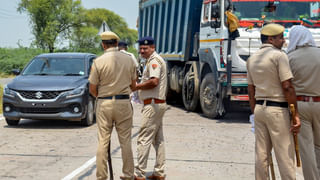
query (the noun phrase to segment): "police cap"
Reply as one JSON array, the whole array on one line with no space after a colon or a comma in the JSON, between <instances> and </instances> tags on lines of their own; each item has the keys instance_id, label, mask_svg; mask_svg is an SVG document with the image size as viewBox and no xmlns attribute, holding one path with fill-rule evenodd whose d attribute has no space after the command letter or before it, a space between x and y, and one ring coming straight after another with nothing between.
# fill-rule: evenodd
<instances>
[{"instance_id":1,"label":"police cap","mask_svg":"<svg viewBox=\"0 0 320 180\"><path fill-rule=\"evenodd\" d=\"M152 37L148 36L146 37L142 37L142 38L138 40L139 45L153 45L154 43L154 39Z\"/></svg>"},{"instance_id":2,"label":"police cap","mask_svg":"<svg viewBox=\"0 0 320 180\"><path fill-rule=\"evenodd\" d=\"M119 41L118 46L124 46L125 47L129 45L127 43L123 41Z\"/></svg>"},{"instance_id":3,"label":"police cap","mask_svg":"<svg viewBox=\"0 0 320 180\"><path fill-rule=\"evenodd\" d=\"M103 32L100 34L101 40L107 40L105 41L114 40L119 41L120 39L114 32L110 31L105 31L107 32Z\"/></svg>"},{"instance_id":4,"label":"police cap","mask_svg":"<svg viewBox=\"0 0 320 180\"><path fill-rule=\"evenodd\" d=\"M284 32L285 28L281 25L273 23L269 23L271 24L268 24L264 26L263 27L261 30L261 34L267 36L275 36L280 34Z\"/></svg>"}]
</instances>

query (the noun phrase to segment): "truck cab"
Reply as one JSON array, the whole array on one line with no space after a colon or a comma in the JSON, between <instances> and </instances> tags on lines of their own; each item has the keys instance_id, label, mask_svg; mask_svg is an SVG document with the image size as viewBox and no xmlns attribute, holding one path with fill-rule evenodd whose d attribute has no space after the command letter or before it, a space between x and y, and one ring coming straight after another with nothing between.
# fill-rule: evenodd
<instances>
[{"instance_id":1,"label":"truck cab","mask_svg":"<svg viewBox=\"0 0 320 180\"><path fill-rule=\"evenodd\" d=\"M211 89L217 97L222 96L222 100L221 107L215 106L218 111L216 116L223 115L223 109L222 104L225 107L233 103L244 104L241 102L248 102L248 97L246 88L247 84L246 79L246 61L250 55L258 50L261 45L260 36L260 30L263 25L267 23L277 23L283 25L286 29L284 35L287 40L291 26L303 24L310 29L318 46L320 45L320 15L320 0L291 0L293 1L281 0L276 1L264 0L255 1L249 0L204 0L202 6L200 25L199 50L200 73L209 72L214 75L211 75L220 86L213 88L213 84L209 85L206 89ZM238 17L240 26L238 29L240 36L234 39L230 36L230 32L226 23L227 17L225 13L230 8L233 14ZM201 101L201 97L207 99L212 96L200 91L200 99L202 110L207 106L210 110L210 104L208 100ZM208 67L210 67L210 70L202 70Z\"/></svg>"},{"instance_id":2,"label":"truck cab","mask_svg":"<svg viewBox=\"0 0 320 180\"><path fill-rule=\"evenodd\" d=\"M284 35L287 40L291 27L294 25L302 24L309 28L313 35L318 46L320 46L320 0L211 0L140 0L139 9L139 21L138 25L139 37L150 36L154 37L156 44L156 51L164 58L167 63L168 71L168 95L174 94L173 98L177 98L181 96L185 108L189 111L194 111L200 106L204 115L210 118L222 118L229 110L230 105L248 105L246 66L246 61L250 55L258 50L261 46L260 37L260 30L263 25L271 22L280 24L286 27ZM234 15L238 17L239 21L239 25L238 29L239 37L230 36L229 28L228 30L226 11L231 10Z\"/></svg>"}]
</instances>

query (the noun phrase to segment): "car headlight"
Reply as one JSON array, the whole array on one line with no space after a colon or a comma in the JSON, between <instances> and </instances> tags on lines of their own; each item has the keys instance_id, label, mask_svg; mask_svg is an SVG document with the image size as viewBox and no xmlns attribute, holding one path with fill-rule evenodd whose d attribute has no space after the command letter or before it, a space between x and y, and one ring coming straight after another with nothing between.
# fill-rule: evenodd
<instances>
[{"instance_id":1,"label":"car headlight","mask_svg":"<svg viewBox=\"0 0 320 180\"><path fill-rule=\"evenodd\" d=\"M6 86L5 85L3 92L3 94L4 96L15 97L16 92L12 90Z\"/></svg>"},{"instance_id":2,"label":"car headlight","mask_svg":"<svg viewBox=\"0 0 320 180\"><path fill-rule=\"evenodd\" d=\"M71 98L83 95L85 91L86 87L87 86L81 86L79 87L67 92L66 97L67 98Z\"/></svg>"}]
</instances>

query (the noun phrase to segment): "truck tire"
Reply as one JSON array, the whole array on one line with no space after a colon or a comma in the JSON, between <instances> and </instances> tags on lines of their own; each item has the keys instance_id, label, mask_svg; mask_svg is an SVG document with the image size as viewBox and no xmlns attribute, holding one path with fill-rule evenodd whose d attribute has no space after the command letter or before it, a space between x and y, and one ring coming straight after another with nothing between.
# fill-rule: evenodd
<instances>
[{"instance_id":1,"label":"truck tire","mask_svg":"<svg viewBox=\"0 0 320 180\"><path fill-rule=\"evenodd\" d=\"M87 111L86 113L86 117L82 119L81 120L81 125L85 126L89 126L93 124L94 122L95 117L94 112L94 107L93 100L90 96L89 98L86 110Z\"/></svg>"},{"instance_id":2,"label":"truck tire","mask_svg":"<svg viewBox=\"0 0 320 180\"><path fill-rule=\"evenodd\" d=\"M8 125L9 126L17 126L19 124L20 120L13 120L6 118L5 117L6 122Z\"/></svg>"},{"instance_id":3,"label":"truck tire","mask_svg":"<svg viewBox=\"0 0 320 180\"><path fill-rule=\"evenodd\" d=\"M199 82L197 70L192 66L191 66L189 70L185 76L183 81L182 92L182 97L184 106L187 111L194 111L197 109L199 100Z\"/></svg>"},{"instance_id":4,"label":"truck tire","mask_svg":"<svg viewBox=\"0 0 320 180\"><path fill-rule=\"evenodd\" d=\"M205 116L209 118L220 118L218 111L218 105L219 97L217 97L217 89L216 78L215 78L213 73L207 73L202 81L200 88L200 103L202 111L204 115Z\"/></svg>"}]
</instances>

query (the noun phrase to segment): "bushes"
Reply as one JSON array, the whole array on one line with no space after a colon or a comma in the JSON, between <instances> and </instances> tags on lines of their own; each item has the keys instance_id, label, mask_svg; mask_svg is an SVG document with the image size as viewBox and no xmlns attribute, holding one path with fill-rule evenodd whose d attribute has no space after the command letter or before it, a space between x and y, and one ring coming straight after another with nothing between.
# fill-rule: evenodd
<instances>
[{"instance_id":1,"label":"bushes","mask_svg":"<svg viewBox=\"0 0 320 180\"><path fill-rule=\"evenodd\" d=\"M39 54L43 53L44 52L40 49L20 48L13 49L5 48L0 48L0 74L11 74L11 70L14 69L18 69L22 70L27 63L34 57Z\"/></svg>"},{"instance_id":2,"label":"bushes","mask_svg":"<svg viewBox=\"0 0 320 180\"><path fill-rule=\"evenodd\" d=\"M22 70L29 61L36 56L42 53L48 53L40 49L28 48L14 48L16 49L10 48L0 48L0 77L6 77L6 76L11 74L12 69L18 69ZM103 52L102 48L74 49L70 49L64 48L66 49L57 49L56 52L90 52L94 54L100 55L104 53ZM137 51L133 46L129 47L129 52L130 52L134 53L137 58Z\"/></svg>"}]
</instances>

